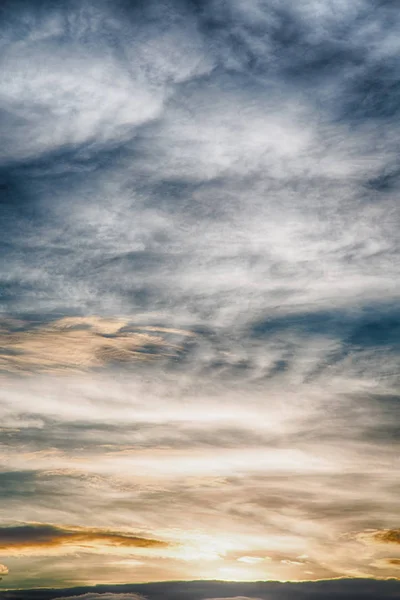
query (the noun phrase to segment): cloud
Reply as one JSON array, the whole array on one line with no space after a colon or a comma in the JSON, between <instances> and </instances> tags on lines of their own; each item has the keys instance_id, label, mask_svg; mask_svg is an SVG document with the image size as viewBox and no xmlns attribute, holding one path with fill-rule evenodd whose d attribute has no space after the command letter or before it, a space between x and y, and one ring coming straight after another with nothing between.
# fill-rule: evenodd
<instances>
[{"instance_id":1,"label":"cloud","mask_svg":"<svg viewBox=\"0 0 400 600\"><path fill-rule=\"evenodd\" d=\"M82 595L76 596L68 596L68 599L77 600L143 600L143 597L141 595L128 593L129 594L117 593L87 593ZM66 598L59 597L58 600L66 600Z\"/></svg>"},{"instance_id":2,"label":"cloud","mask_svg":"<svg viewBox=\"0 0 400 600\"><path fill-rule=\"evenodd\" d=\"M400 544L400 529L387 529L389 530L378 531L371 534L371 538L375 541L380 543L395 544Z\"/></svg>"},{"instance_id":3,"label":"cloud","mask_svg":"<svg viewBox=\"0 0 400 600\"><path fill-rule=\"evenodd\" d=\"M136 600L144 596L148 600L172 600L178 597L184 600L203 600L207 599L218 600L275 600L283 597L289 600L297 598L304 600L309 598L333 600L339 598L356 600L367 599L374 600L379 597L383 600L395 598L398 591L399 583L393 580L381 581L369 581L364 579L348 580L341 580L297 583L280 583L272 581L266 582L246 583L194 581L190 582L166 582L154 584L147 584L115 586L101 586L97 588L85 588L81 587L72 589L52 590L40 589L42 600L66 600L70 598L82 600ZM5 600L29 600L35 597L35 590L29 590L3 593Z\"/></svg>"},{"instance_id":4,"label":"cloud","mask_svg":"<svg viewBox=\"0 0 400 600\"><path fill-rule=\"evenodd\" d=\"M400 567L400 558L388 558L386 559L386 563L389 567L390 566Z\"/></svg>"},{"instance_id":5,"label":"cloud","mask_svg":"<svg viewBox=\"0 0 400 600\"><path fill-rule=\"evenodd\" d=\"M182 348L180 341L192 333L172 329L140 326L136 328L128 320L109 319L89 317L67 317L46 323L32 324L28 322L18 321L16 326L13 320L3 320L0 332L0 370L7 373L29 374L41 372L50 373L74 371L76 372L116 365L123 366L137 361L176 356Z\"/></svg>"},{"instance_id":6,"label":"cloud","mask_svg":"<svg viewBox=\"0 0 400 600\"><path fill-rule=\"evenodd\" d=\"M183 578L210 577L301 579L356 575L381 576L382 568L374 565L380 551L376 542L368 547L342 535L371 528L391 529L397 518L397 475L391 470L396 449L390 437L377 444L375 437L359 435L380 423L392 420L396 397L338 396L337 390L324 390L314 382L281 399L281 387L270 388L267 404L263 389L241 384L237 390L220 381L197 381L192 375L186 380L153 371L151 379L115 375L74 378L40 378L7 381L1 393L2 457L4 473L0 474L4 510L13 520L69 523L101 530L105 522L112 531L144 530L151 539L168 539L175 547L159 548L165 577ZM107 551L91 568L104 581L126 581L128 577L156 579L160 566L146 556L143 565L111 565ZM72 548L64 544L50 549L58 569L62 558ZM270 557L269 561L237 561L242 557ZM93 541L93 552L106 546ZM307 566L296 557L308 554ZM69 564L70 573L76 573L77 564ZM220 568L230 569L233 575L220 572ZM46 572L43 564L36 572Z\"/></svg>"},{"instance_id":7,"label":"cloud","mask_svg":"<svg viewBox=\"0 0 400 600\"><path fill-rule=\"evenodd\" d=\"M17 12L3 60L7 94L2 106L20 123L9 128L8 158L3 170L7 223L2 231L8 270L1 275L4 289L1 299L6 310L25 313L34 311L109 314L147 313L149 319L164 318L165 322L233 326L268 316L344 307L348 310L382 301L397 302L396 232L394 225L397 219L394 127L384 128L378 107L384 102L381 85L370 91L371 107L357 129L348 127L362 102L358 101L370 78L371 63L378 65L382 78L396 81L394 34L384 48L390 73L385 76L378 48L387 33L387 9L382 6L371 21L365 1L335 12L327 1L323 10L310 3L300 6L271 2L234 3L228 8L209 1L195 11L190 3L168 2L155 12L153 1L144 9L86 3L80 11L73 2L65 12L56 5L47 13L28 6ZM377 191L379 181L390 181L389 192Z\"/></svg>"},{"instance_id":8,"label":"cloud","mask_svg":"<svg viewBox=\"0 0 400 600\"><path fill-rule=\"evenodd\" d=\"M0 100L2 110L7 116L9 125L5 130L8 146L0 156L0 162L31 160L61 149L83 150L83 155L89 156L109 145L121 144L133 137L137 128L159 117L168 95L168 83L181 81L208 70L207 57L198 57L202 50L198 34L183 10L177 12L175 20L162 36L152 22L151 10L143 12L142 19L148 26L144 28L122 14L116 19L107 2L94 3L85 1L82 6L69 1L64 9L57 3L44 3L45 9L36 4L16 6L12 12L12 22L6 22L3 44L1 85L3 90ZM172 3L166 3L162 12L167 19L174 9ZM38 66L32 71L32 59Z\"/></svg>"},{"instance_id":9,"label":"cloud","mask_svg":"<svg viewBox=\"0 0 400 600\"><path fill-rule=\"evenodd\" d=\"M254 564L265 561L266 560L270 560L269 557L246 556L245 556L244 556L237 559L239 562L249 563L250 564Z\"/></svg>"},{"instance_id":10,"label":"cloud","mask_svg":"<svg viewBox=\"0 0 400 600\"><path fill-rule=\"evenodd\" d=\"M220 599L223 600L260 600L256 598L252 598L241 596L235 596L237 597L226 598ZM209 600L218 600L215 598L211 599L206 599Z\"/></svg>"},{"instance_id":11,"label":"cloud","mask_svg":"<svg viewBox=\"0 0 400 600\"><path fill-rule=\"evenodd\" d=\"M62 553L75 552L79 550L87 552L94 551L103 551L107 548L116 550L123 549L152 549L168 547L168 543L164 541L137 536L133 534L102 529L78 527L66 527L44 524L29 524L27 525L6 526L0 527L0 554L9 556L38 555L51 555L53 551Z\"/></svg>"},{"instance_id":12,"label":"cloud","mask_svg":"<svg viewBox=\"0 0 400 600\"><path fill-rule=\"evenodd\" d=\"M108 1L28 2L17 0L0 6L0 125L4 142L0 151L1 239L0 304L4 316L0 331L0 481L6 522L74 523L76 527L46 526L14 548L32 554L12 557L10 586L29 585L137 580L234 577L244 579L316 579L346 575L358 578L397 574L397 565L381 566L382 553L395 547L398 488L394 466L398 451L399 276L398 239L400 170L398 165L399 13L392 2L255 0L138 2ZM177 544L138 564L111 558L123 545L121 532L133 530ZM224 597L260 597L256 592L230 589ZM83 562L71 551L84 545L94 554ZM52 565L39 551L52 552ZM215 595L201 591L195 600Z\"/></svg>"},{"instance_id":13,"label":"cloud","mask_svg":"<svg viewBox=\"0 0 400 600\"><path fill-rule=\"evenodd\" d=\"M394 567L396 568L400 568L400 558L398 557L387 557L385 558L377 559L376 563L375 564L379 567L383 569L389 570L393 568Z\"/></svg>"}]
</instances>

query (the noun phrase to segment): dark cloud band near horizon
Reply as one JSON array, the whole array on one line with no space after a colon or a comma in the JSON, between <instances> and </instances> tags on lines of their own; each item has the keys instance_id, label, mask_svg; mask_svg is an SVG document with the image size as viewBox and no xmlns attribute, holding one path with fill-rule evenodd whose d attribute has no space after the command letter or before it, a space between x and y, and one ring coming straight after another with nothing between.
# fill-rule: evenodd
<instances>
[{"instance_id":1,"label":"dark cloud band near horizon","mask_svg":"<svg viewBox=\"0 0 400 600\"><path fill-rule=\"evenodd\" d=\"M146 0L4 0L0 7L0 517L1 589L84 586L177 580L314 581L347 578L345 582L300 587L318 598L370 597L369 582L393 597L400 574L398 460L400 411L399 380L400 329L399 216L400 15L396 2L385 0ZM183 589L174 592L183 600L244 597L265 598L253 588ZM292 587L283 583L279 590L290 598Z\"/></svg>"},{"instance_id":2,"label":"dark cloud band near horizon","mask_svg":"<svg viewBox=\"0 0 400 600\"><path fill-rule=\"evenodd\" d=\"M57 599L62 600L114 600L158 600L162 598L166 600L172 600L176 598L195 600L278 600L282 598L286 600L296 599L331 600L337 599L348 600L375 599L390 600L398 596L399 582L394 580L380 581L371 581L363 580L355 581L343 579L343 580L298 583L278 582L239 583L198 581L188 582L164 582L153 584L145 584L118 586L101 586L97 588L77 588L69 590L29 590L23 596L21 591L5 592L4 600L53 600Z\"/></svg>"}]
</instances>

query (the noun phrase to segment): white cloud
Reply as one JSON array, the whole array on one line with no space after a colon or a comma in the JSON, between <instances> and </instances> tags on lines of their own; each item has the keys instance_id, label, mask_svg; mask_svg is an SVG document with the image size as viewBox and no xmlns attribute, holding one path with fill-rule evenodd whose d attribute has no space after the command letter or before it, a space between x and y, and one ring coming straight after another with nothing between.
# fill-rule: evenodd
<instances>
[{"instance_id":1,"label":"white cloud","mask_svg":"<svg viewBox=\"0 0 400 600\"><path fill-rule=\"evenodd\" d=\"M5 132L7 141L0 155L0 161L35 159L43 153L63 150L86 144L86 155L91 155L105 146L123 143L133 137L136 128L159 117L170 85L207 71L212 67L203 50L198 32L183 13L162 36L154 26L133 29L121 20L116 19L105 6L86 2L65 15L55 7L47 14L43 15L33 7L20 17L14 27L22 36L9 39L2 53L0 85L2 89L0 105L8 114L9 127Z\"/></svg>"}]
</instances>

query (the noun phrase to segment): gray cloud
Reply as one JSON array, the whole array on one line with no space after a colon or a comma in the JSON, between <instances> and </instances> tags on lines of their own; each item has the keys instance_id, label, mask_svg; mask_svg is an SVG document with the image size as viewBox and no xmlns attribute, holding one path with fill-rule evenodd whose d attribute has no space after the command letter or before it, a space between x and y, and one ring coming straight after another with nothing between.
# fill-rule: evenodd
<instances>
[{"instance_id":1,"label":"gray cloud","mask_svg":"<svg viewBox=\"0 0 400 600\"><path fill-rule=\"evenodd\" d=\"M225 598L222 600L258 600L255 598L250 598L241 596L237 596L233 598ZM217 600L215 599L206 599L209 600Z\"/></svg>"},{"instance_id":2,"label":"gray cloud","mask_svg":"<svg viewBox=\"0 0 400 600\"><path fill-rule=\"evenodd\" d=\"M73 598L96 600L136 600L137 595L143 595L149 600L181 598L183 600L203 600L207 598L226 600L254 600L263 599L267 600L299 598L312 598L316 600L325 599L344 598L342 600L367 598L372 600L378 597L385 600L395 598L398 591L399 583L394 581L379 581L372 582L361 579L357 580L342 580L295 584L291 583L264 582L252 583L198 582L174 582L157 584L121 586L102 586L93 591L88 588L80 588L72 590L40 590L42 600L47 600ZM36 600L38 597L34 590L23 592L4 592L4 600Z\"/></svg>"},{"instance_id":3,"label":"gray cloud","mask_svg":"<svg viewBox=\"0 0 400 600\"><path fill-rule=\"evenodd\" d=\"M7 221L8 275L3 278L5 306L29 312L40 298L41 310L142 311L164 315L167 320L220 323L249 317L301 311L305 304L316 310L338 306L354 307L361 295L364 303L382 299L381 288L390 302L397 297L395 261L397 205L394 194L378 192L368 184L393 172L394 145L377 109L354 131L336 115L352 102L361 106L352 81L368 79L369 64L395 56L395 41L386 30L388 8L381 7L371 16L368 1L334 12L330 2L318 12L312 2L297 8L288 3L233 3L229 9L208 1L196 14L188 4L169 2L157 17L153 5L130 14L91 5L78 12L72 3L67 18L55 4L49 16L31 6L19 13L34 29L13 26L14 33L23 37L9 40L4 72L14 83L7 87L7 102L24 117L20 138L13 126L12 136L27 152L32 139L34 155L43 154L41 162L19 154L12 144L5 145L15 165L5 173L5 195L18 200ZM24 75L31 61L46 55L46 73L36 69L28 80ZM371 46L371 28L377 41ZM12 92L22 105L15 105ZM230 242L221 246L221 236Z\"/></svg>"},{"instance_id":4,"label":"gray cloud","mask_svg":"<svg viewBox=\"0 0 400 600\"><path fill-rule=\"evenodd\" d=\"M83 595L75 596L68 596L71 598L82 600L142 600L143 597L137 594L128 594L100 593L102 594L94 593L88 593ZM63 600L61 597L59 600Z\"/></svg>"}]
</instances>

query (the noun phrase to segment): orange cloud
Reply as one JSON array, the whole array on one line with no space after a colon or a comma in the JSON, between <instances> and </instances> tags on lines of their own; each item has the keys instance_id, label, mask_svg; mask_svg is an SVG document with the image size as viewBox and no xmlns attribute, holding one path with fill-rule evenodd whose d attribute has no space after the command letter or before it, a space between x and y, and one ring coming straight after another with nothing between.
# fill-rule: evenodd
<instances>
[{"instance_id":1,"label":"orange cloud","mask_svg":"<svg viewBox=\"0 0 400 600\"><path fill-rule=\"evenodd\" d=\"M128 364L135 361L153 360L158 357L173 356L180 350L182 337L193 336L191 332L166 328L147 327L143 326L135 327L126 319L109 319L93 316L91 317L67 317L44 324L36 324L4 318L0 323L0 371L11 373L59 372L70 371L80 372L102 367L108 364Z\"/></svg>"},{"instance_id":2,"label":"orange cloud","mask_svg":"<svg viewBox=\"0 0 400 600\"><path fill-rule=\"evenodd\" d=\"M95 551L100 548L109 547L116 549L131 549L135 548L148 549L169 547L170 543L160 540L148 538L124 532L117 532L104 529L94 528L57 526L50 524L27 524L15 526L0 527L0 555L43 554L52 553L53 550L63 550L78 549L88 551Z\"/></svg>"},{"instance_id":3,"label":"orange cloud","mask_svg":"<svg viewBox=\"0 0 400 600\"><path fill-rule=\"evenodd\" d=\"M380 569L385 569L400 568L400 558L398 557L386 557L384 558L380 558L373 562L372 565Z\"/></svg>"},{"instance_id":4,"label":"orange cloud","mask_svg":"<svg viewBox=\"0 0 400 600\"><path fill-rule=\"evenodd\" d=\"M400 544L400 529L390 529L374 532L373 539L378 542L383 543Z\"/></svg>"}]
</instances>

